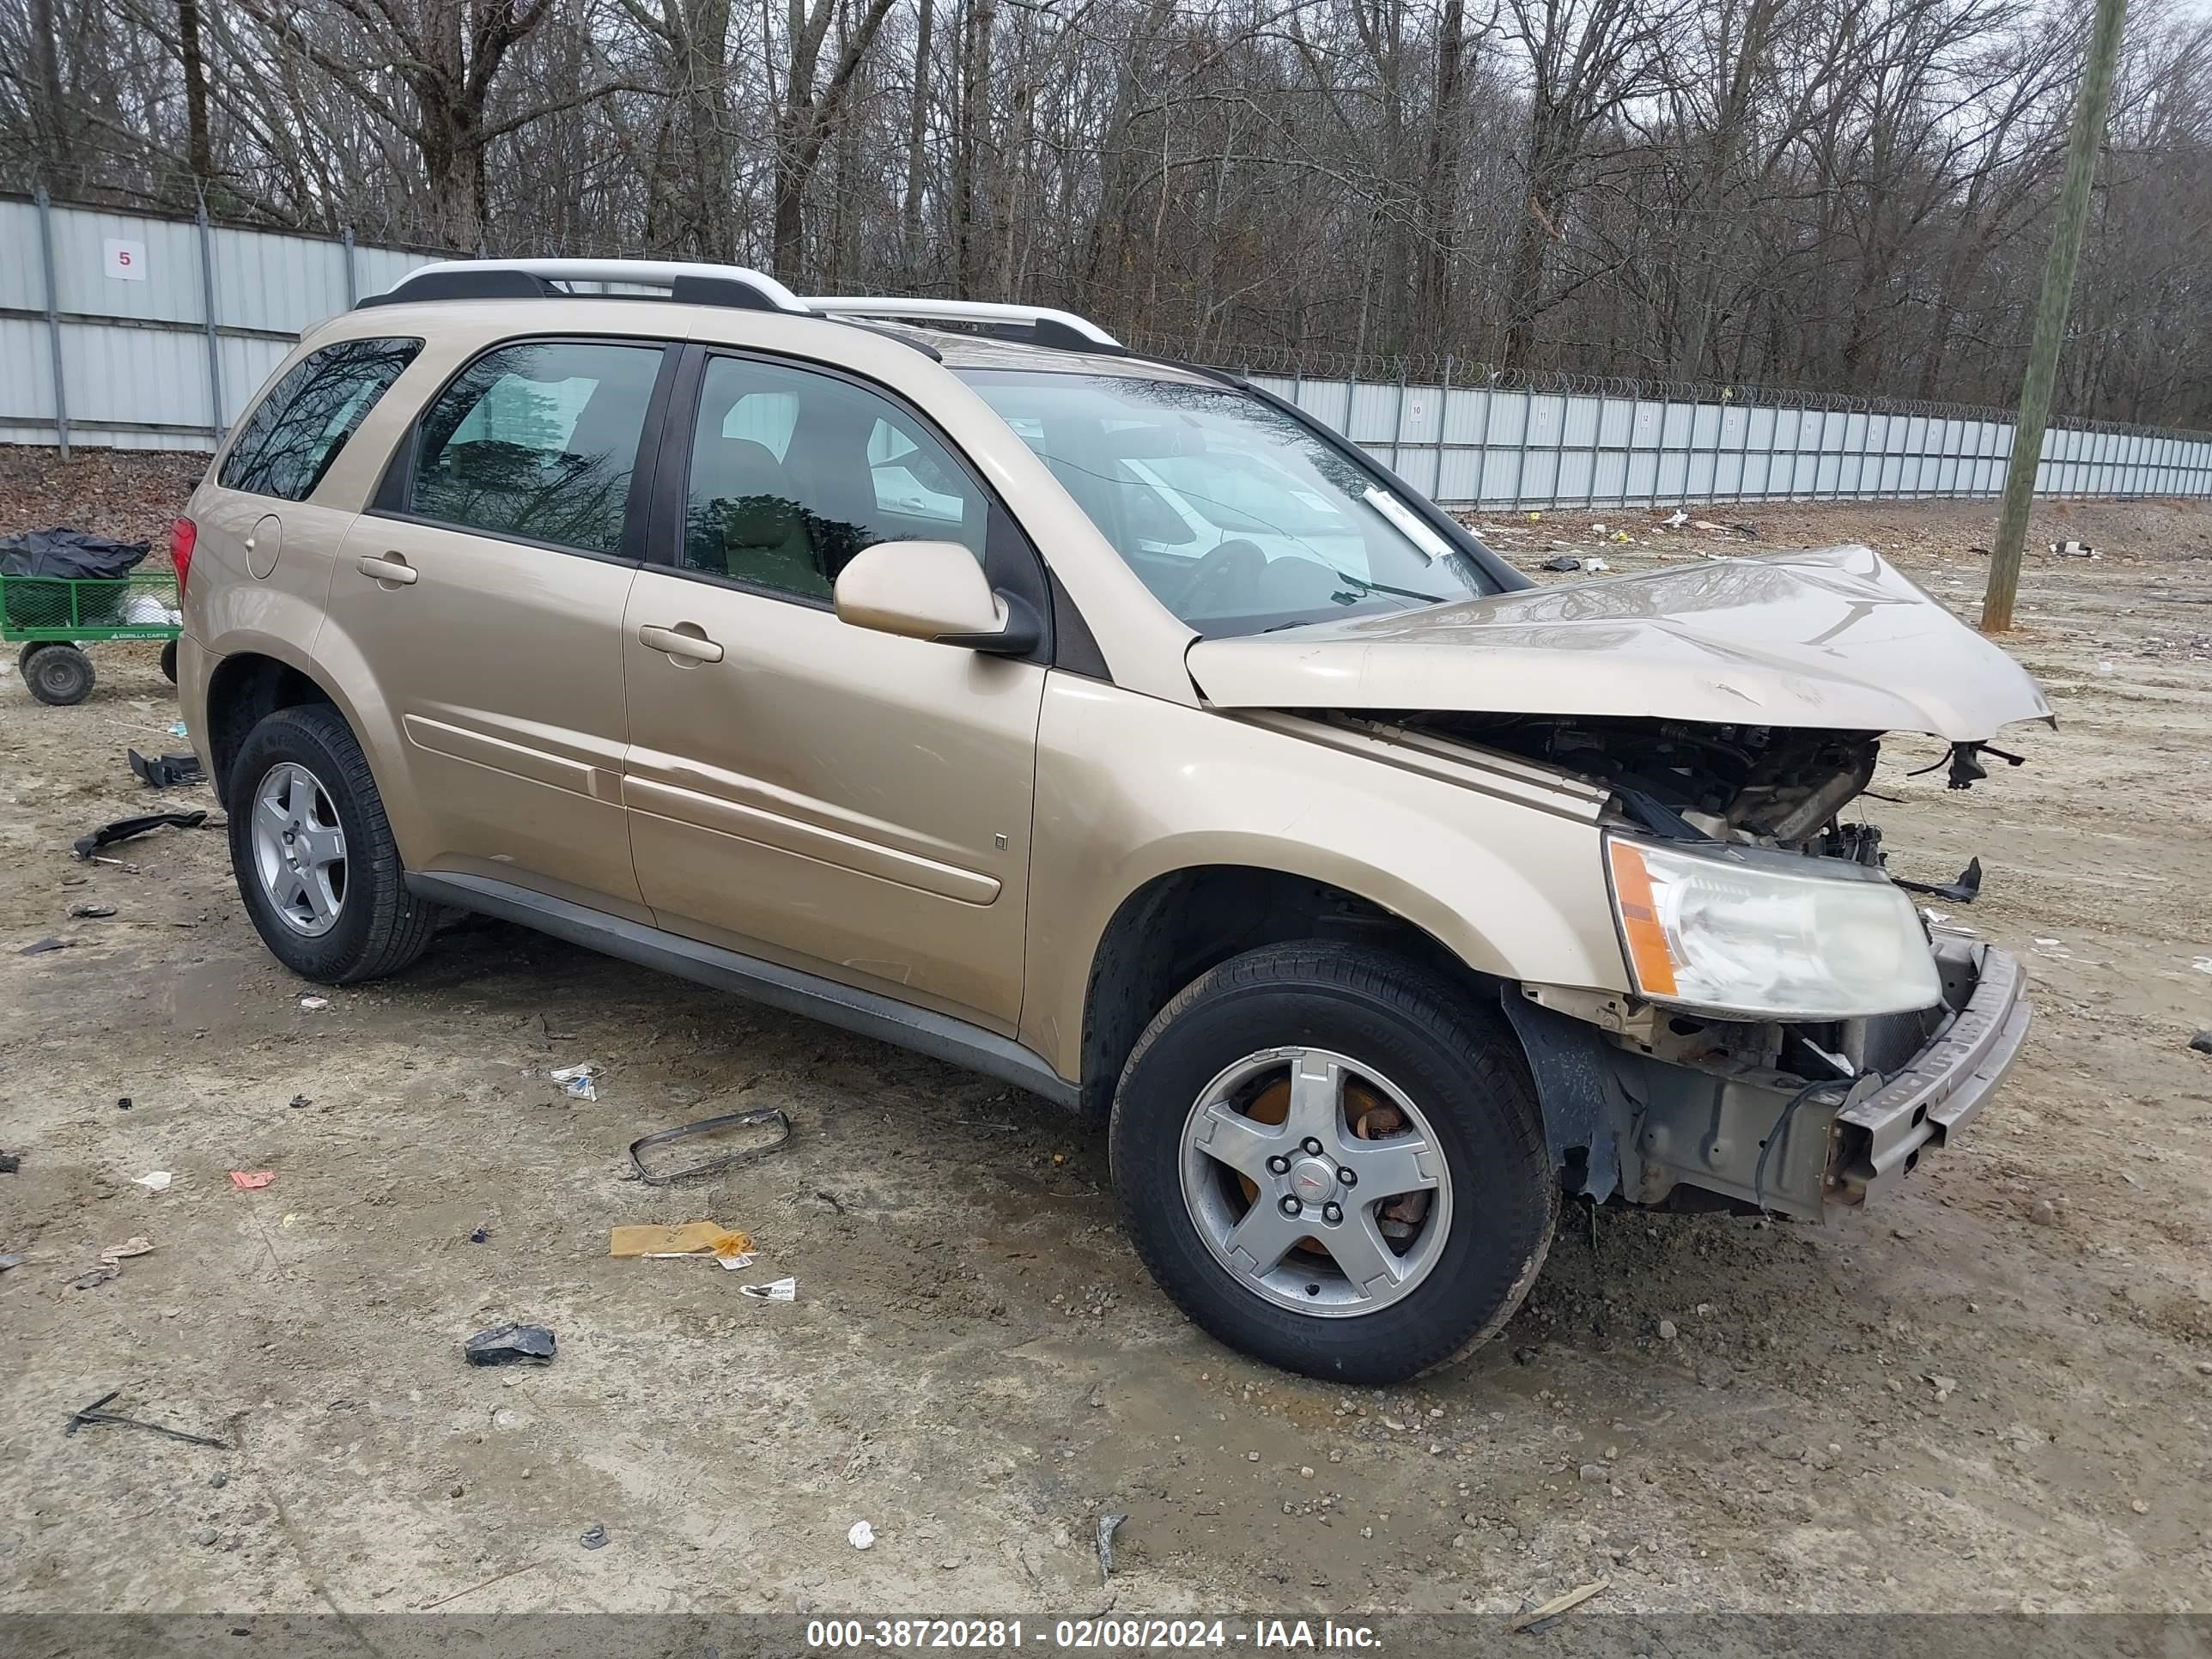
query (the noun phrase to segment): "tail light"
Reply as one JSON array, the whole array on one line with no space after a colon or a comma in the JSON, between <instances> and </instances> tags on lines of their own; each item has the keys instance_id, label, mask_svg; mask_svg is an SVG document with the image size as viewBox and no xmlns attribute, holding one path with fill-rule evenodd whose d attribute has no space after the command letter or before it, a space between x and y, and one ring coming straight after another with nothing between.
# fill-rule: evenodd
<instances>
[{"instance_id":1,"label":"tail light","mask_svg":"<svg viewBox=\"0 0 2212 1659\"><path fill-rule=\"evenodd\" d=\"M189 517L179 517L173 523L170 535L169 550L181 596L185 586L197 539L197 526Z\"/></svg>"}]
</instances>

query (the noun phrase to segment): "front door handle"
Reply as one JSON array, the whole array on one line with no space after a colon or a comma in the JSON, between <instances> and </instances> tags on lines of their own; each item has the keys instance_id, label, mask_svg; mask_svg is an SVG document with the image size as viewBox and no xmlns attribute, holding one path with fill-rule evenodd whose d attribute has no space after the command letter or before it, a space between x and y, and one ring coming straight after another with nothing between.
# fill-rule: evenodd
<instances>
[{"instance_id":1,"label":"front door handle","mask_svg":"<svg viewBox=\"0 0 2212 1659\"><path fill-rule=\"evenodd\" d=\"M696 629L696 625L686 623L675 628L644 625L638 630L639 641L646 647L679 659L700 663L719 663L724 659L724 647Z\"/></svg>"},{"instance_id":2,"label":"front door handle","mask_svg":"<svg viewBox=\"0 0 2212 1659\"><path fill-rule=\"evenodd\" d=\"M380 582L402 586L413 584L417 580L419 573L395 551L381 556L360 556L356 561L356 568L362 574Z\"/></svg>"}]
</instances>

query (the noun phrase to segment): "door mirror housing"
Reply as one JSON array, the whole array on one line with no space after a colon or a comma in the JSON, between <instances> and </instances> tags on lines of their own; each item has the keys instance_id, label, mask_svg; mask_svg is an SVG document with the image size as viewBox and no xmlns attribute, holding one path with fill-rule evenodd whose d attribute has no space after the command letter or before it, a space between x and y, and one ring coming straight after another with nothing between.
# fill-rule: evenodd
<instances>
[{"instance_id":1,"label":"door mirror housing","mask_svg":"<svg viewBox=\"0 0 2212 1659\"><path fill-rule=\"evenodd\" d=\"M1042 630L1030 606L1011 593L994 592L973 552L961 544L947 541L909 540L878 543L856 553L838 574L833 587L836 613L843 623L893 635L963 647L994 655L1025 655L1039 644Z\"/></svg>"}]
</instances>

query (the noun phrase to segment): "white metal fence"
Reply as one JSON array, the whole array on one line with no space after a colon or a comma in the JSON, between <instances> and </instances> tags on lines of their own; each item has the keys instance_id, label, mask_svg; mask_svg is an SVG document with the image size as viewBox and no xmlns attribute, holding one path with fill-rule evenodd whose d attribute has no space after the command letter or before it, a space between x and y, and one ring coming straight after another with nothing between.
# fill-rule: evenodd
<instances>
[{"instance_id":1,"label":"white metal fence","mask_svg":"<svg viewBox=\"0 0 2212 1659\"><path fill-rule=\"evenodd\" d=\"M1454 506L1535 508L1739 501L1990 496L2000 492L2013 439L2011 422L1997 411L1685 387L1679 396L1567 376L1455 385L1448 363L1430 375L1383 381L1263 371L1252 378L1324 421L1437 500ZM43 198L0 198L0 442L210 449L302 329L389 285L432 254L323 238L45 204ZM2071 422L2047 432L2037 490L2054 495L2212 496L2212 434Z\"/></svg>"}]
</instances>

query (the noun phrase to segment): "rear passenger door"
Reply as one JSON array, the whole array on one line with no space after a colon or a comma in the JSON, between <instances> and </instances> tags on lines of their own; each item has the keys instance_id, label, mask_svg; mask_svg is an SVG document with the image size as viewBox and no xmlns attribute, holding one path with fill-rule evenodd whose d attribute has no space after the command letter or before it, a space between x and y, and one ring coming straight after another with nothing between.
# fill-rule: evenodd
<instances>
[{"instance_id":1,"label":"rear passenger door","mask_svg":"<svg viewBox=\"0 0 2212 1659\"><path fill-rule=\"evenodd\" d=\"M651 455L676 352L663 343L612 339L536 339L504 343L470 361L427 405L398 454L372 508L356 522L333 579L323 651L349 647L384 705L420 809L396 829L410 869L489 877L644 920L619 793L624 718L621 621L644 544L647 493L637 458Z\"/></svg>"},{"instance_id":2,"label":"rear passenger door","mask_svg":"<svg viewBox=\"0 0 2212 1659\"><path fill-rule=\"evenodd\" d=\"M831 607L836 575L860 549L889 539L960 541L1001 585L1046 611L1041 566L1002 507L921 414L871 386L817 365L696 349L670 420L653 554L632 590L624 635L630 735L624 788L641 889L661 927L1011 1031L1019 1016L1036 733L1045 672L1041 661L995 659L958 646L892 636L841 623Z\"/></svg>"}]
</instances>

